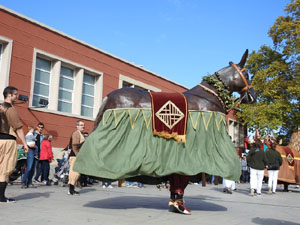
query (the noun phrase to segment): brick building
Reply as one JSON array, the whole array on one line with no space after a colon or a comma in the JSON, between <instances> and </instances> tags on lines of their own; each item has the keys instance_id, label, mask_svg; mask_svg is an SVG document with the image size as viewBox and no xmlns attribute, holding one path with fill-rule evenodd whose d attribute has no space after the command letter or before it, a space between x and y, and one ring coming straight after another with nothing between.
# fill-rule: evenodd
<instances>
[{"instance_id":1,"label":"brick building","mask_svg":"<svg viewBox=\"0 0 300 225\"><path fill-rule=\"evenodd\" d=\"M2 6L0 8L0 102L4 101L2 91L8 84L17 87L20 94L28 96L28 101L23 104L18 104L17 109L25 126L31 125L35 126L39 122L43 122L45 126L45 133L53 134L53 147L58 148L65 147L78 119L84 119L87 131L92 131L93 122L104 97L113 90L123 87L134 87L153 91L180 92L187 90L187 88L133 63L127 61L52 28ZM227 118L233 140L239 140L241 131L233 113L230 113ZM239 141L235 145L240 145Z\"/></svg>"}]
</instances>

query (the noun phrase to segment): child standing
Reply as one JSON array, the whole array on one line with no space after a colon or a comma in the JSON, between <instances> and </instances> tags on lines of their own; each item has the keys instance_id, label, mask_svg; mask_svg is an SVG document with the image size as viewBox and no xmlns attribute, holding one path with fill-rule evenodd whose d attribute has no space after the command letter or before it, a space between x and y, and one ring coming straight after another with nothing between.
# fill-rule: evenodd
<instances>
[{"instance_id":1,"label":"child standing","mask_svg":"<svg viewBox=\"0 0 300 225\"><path fill-rule=\"evenodd\" d=\"M53 159L53 155L51 143L52 139L52 136L48 134L44 135L44 138L41 144L41 148L40 157L41 167L40 169L42 173L42 182L47 185L49 185L49 178L50 163Z\"/></svg>"}]
</instances>

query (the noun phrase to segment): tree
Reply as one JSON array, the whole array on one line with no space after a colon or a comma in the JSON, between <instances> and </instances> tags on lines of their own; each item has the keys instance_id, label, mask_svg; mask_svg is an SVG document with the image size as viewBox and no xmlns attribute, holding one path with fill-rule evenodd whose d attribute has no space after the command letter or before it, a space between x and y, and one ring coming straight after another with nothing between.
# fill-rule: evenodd
<instances>
[{"instance_id":1,"label":"tree","mask_svg":"<svg viewBox=\"0 0 300 225\"><path fill-rule=\"evenodd\" d=\"M276 132L278 138L283 138L285 144L287 143L291 135L295 129L300 127L300 36L300 0L292 0L285 8L286 16L279 16L267 34L273 39L273 46L271 47L264 45L257 51L253 51L250 55L246 67L252 76L252 84L257 94L258 100L254 105L240 105L241 110L236 114L248 127L251 130L259 129L261 134L265 134L271 131Z\"/></svg>"}]
</instances>

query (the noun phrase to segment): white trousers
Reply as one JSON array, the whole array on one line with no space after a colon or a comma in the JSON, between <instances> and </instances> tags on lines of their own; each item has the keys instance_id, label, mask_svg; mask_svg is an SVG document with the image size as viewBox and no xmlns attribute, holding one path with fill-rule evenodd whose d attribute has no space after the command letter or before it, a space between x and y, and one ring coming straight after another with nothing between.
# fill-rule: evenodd
<instances>
[{"instance_id":1,"label":"white trousers","mask_svg":"<svg viewBox=\"0 0 300 225\"><path fill-rule=\"evenodd\" d=\"M227 188L233 190L235 190L236 186L235 188L235 181L229 180L227 180L223 178L223 185L222 183L223 187L223 188Z\"/></svg>"},{"instance_id":2,"label":"white trousers","mask_svg":"<svg viewBox=\"0 0 300 225\"><path fill-rule=\"evenodd\" d=\"M272 193L273 191L275 194L276 190L278 177L279 170L268 170L268 187L272 189Z\"/></svg>"},{"instance_id":3,"label":"white trousers","mask_svg":"<svg viewBox=\"0 0 300 225\"><path fill-rule=\"evenodd\" d=\"M264 176L264 170L259 170L251 168L250 169L250 188L252 189L256 189L259 194L261 193L262 183Z\"/></svg>"}]
</instances>

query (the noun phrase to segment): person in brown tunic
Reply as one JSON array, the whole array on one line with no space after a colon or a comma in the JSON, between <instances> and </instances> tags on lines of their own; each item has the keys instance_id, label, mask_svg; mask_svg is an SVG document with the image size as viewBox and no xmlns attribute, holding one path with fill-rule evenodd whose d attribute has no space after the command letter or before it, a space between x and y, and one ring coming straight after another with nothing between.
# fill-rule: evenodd
<instances>
[{"instance_id":1,"label":"person in brown tunic","mask_svg":"<svg viewBox=\"0 0 300 225\"><path fill-rule=\"evenodd\" d=\"M68 185L69 183L69 188L68 195L79 195L79 192L75 191L75 185L78 180L80 176L80 174L74 171L73 168L74 164L76 160L76 157L79 151L81 146L85 140L85 138L83 134L84 133L85 125L83 121L82 120L78 120L76 123L76 131L73 132L71 138L71 149L69 161L70 165L69 176L69 180Z\"/></svg>"},{"instance_id":2,"label":"person in brown tunic","mask_svg":"<svg viewBox=\"0 0 300 225\"><path fill-rule=\"evenodd\" d=\"M10 198L5 198L5 192L9 178L9 176L13 171L16 165L17 159L17 148L16 137L18 137L21 141L24 146L25 152L27 153L29 149L26 143L23 130L22 129L23 124L21 122L18 113L13 105L17 99L18 93L18 89L11 86L9 86L4 89L3 94L4 98L4 102L0 104L0 203L11 203L16 201Z\"/></svg>"}]
</instances>

